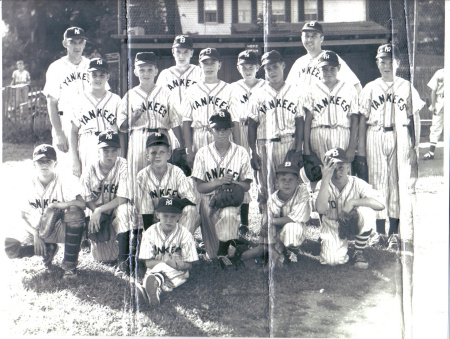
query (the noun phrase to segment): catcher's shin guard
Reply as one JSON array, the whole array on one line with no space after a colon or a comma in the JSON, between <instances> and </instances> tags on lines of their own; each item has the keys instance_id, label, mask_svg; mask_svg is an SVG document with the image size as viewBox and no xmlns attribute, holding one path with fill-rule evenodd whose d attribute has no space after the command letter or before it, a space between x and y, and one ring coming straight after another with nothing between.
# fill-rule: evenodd
<instances>
[{"instance_id":1,"label":"catcher's shin guard","mask_svg":"<svg viewBox=\"0 0 450 339\"><path fill-rule=\"evenodd\" d=\"M75 206L71 206L64 212L64 221L66 225L65 234L65 245L64 258L62 263L62 267L67 270L76 268L78 261L78 257L80 249L82 234L85 223L85 216L84 211L80 208Z\"/></svg>"}]
</instances>

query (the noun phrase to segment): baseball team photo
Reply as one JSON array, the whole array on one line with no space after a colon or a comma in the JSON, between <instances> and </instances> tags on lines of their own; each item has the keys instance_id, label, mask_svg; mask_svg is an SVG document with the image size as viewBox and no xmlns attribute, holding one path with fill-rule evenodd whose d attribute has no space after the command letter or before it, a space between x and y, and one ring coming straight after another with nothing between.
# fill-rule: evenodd
<instances>
[{"instance_id":1,"label":"baseball team photo","mask_svg":"<svg viewBox=\"0 0 450 339\"><path fill-rule=\"evenodd\" d=\"M1 260L4 270L1 314L7 336L41 335L86 336L365 338L448 338L449 197L448 192L448 125L444 116L445 15L450 9L445 0L3 0L2 4L2 186L4 191Z\"/></svg>"}]
</instances>

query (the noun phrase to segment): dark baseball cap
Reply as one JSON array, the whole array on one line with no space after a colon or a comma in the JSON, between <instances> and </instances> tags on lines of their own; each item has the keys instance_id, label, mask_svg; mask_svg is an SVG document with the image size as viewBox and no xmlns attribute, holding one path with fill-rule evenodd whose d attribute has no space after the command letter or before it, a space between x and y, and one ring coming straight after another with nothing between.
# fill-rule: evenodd
<instances>
[{"instance_id":1,"label":"dark baseball cap","mask_svg":"<svg viewBox=\"0 0 450 339\"><path fill-rule=\"evenodd\" d=\"M157 65L155 53L151 52L140 52L136 54L135 59L135 66L137 66L143 64L150 64Z\"/></svg>"},{"instance_id":2,"label":"dark baseball cap","mask_svg":"<svg viewBox=\"0 0 450 339\"><path fill-rule=\"evenodd\" d=\"M291 162L288 162L288 161L281 164L276 167L276 174L283 173L292 173L297 175L298 177L300 169L300 168Z\"/></svg>"},{"instance_id":3,"label":"dark baseball cap","mask_svg":"<svg viewBox=\"0 0 450 339\"><path fill-rule=\"evenodd\" d=\"M318 67L320 67L328 65L336 67L340 65L339 60L337 54L331 51L324 51L320 56L318 62Z\"/></svg>"},{"instance_id":4,"label":"dark baseball cap","mask_svg":"<svg viewBox=\"0 0 450 339\"><path fill-rule=\"evenodd\" d=\"M146 148L156 144L164 144L168 146L170 146L170 143L167 136L165 134L161 133L151 133L148 137L146 143Z\"/></svg>"},{"instance_id":5,"label":"dark baseball cap","mask_svg":"<svg viewBox=\"0 0 450 339\"><path fill-rule=\"evenodd\" d=\"M270 64L279 62L283 62L283 59L281 55L278 51L274 50L264 53L261 59L261 65L263 66L267 64Z\"/></svg>"},{"instance_id":6,"label":"dark baseball cap","mask_svg":"<svg viewBox=\"0 0 450 339\"><path fill-rule=\"evenodd\" d=\"M221 109L213 114L209 119L209 123L212 129L213 128L217 128L215 129L222 128L232 128L233 125L231 115L228 110L224 109Z\"/></svg>"},{"instance_id":7,"label":"dark baseball cap","mask_svg":"<svg viewBox=\"0 0 450 339\"><path fill-rule=\"evenodd\" d=\"M175 196L164 196L162 197L161 197L156 208L156 212L167 213L174 213L181 214L184 207L184 205L181 199Z\"/></svg>"},{"instance_id":8,"label":"dark baseball cap","mask_svg":"<svg viewBox=\"0 0 450 339\"><path fill-rule=\"evenodd\" d=\"M242 52L241 52L238 57L238 61L237 63L238 65L243 64L250 64L257 65L258 63L258 59L256 53L253 51L247 50Z\"/></svg>"},{"instance_id":9,"label":"dark baseball cap","mask_svg":"<svg viewBox=\"0 0 450 339\"><path fill-rule=\"evenodd\" d=\"M94 58L90 60L89 65L88 71L90 72L98 70L99 71L103 71L107 73L109 73L109 69L107 61L101 58Z\"/></svg>"},{"instance_id":10,"label":"dark baseball cap","mask_svg":"<svg viewBox=\"0 0 450 339\"><path fill-rule=\"evenodd\" d=\"M45 158L56 161L57 157L55 149L53 146L47 144L43 144L36 147L33 152L33 161L36 161L40 159Z\"/></svg>"},{"instance_id":11,"label":"dark baseball cap","mask_svg":"<svg viewBox=\"0 0 450 339\"><path fill-rule=\"evenodd\" d=\"M202 61L208 59L220 60L220 58L218 50L215 48L208 48L201 50L199 56L199 61Z\"/></svg>"},{"instance_id":12,"label":"dark baseball cap","mask_svg":"<svg viewBox=\"0 0 450 339\"><path fill-rule=\"evenodd\" d=\"M317 31L323 34L323 28L321 24L316 21L311 21L305 23L302 29L302 32L307 31Z\"/></svg>"},{"instance_id":13,"label":"dark baseball cap","mask_svg":"<svg viewBox=\"0 0 450 339\"><path fill-rule=\"evenodd\" d=\"M400 53L398 48L396 45L390 44L384 44L379 47L377 51L377 54L376 58L384 57L388 57L393 58L391 57L398 58L400 57Z\"/></svg>"},{"instance_id":14,"label":"dark baseball cap","mask_svg":"<svg viewBox=\"0 0 450 339\"><path fill-rule=\"evenodd\" d=\"M176 36L173 43L173 48L178 48L178 47L182 48L193 49L193 39L186 35L178 35L180 36Z\"/></svg>"},{"instance_id":15,"label":"dark baseball cap","mask_svg":"<svg viewBox=\"0 0 450 339\"><path fill-rule=\"evenodd\" d=\"M332 149L326 152L324 158L324 163L327 158L335 159L334 160L335 162L339 162L348 163L349 161L344 150L341 148L334 148L336 149Z\"/></svg>"},{"instance_id":16,"label":"dark baseball cap","mask_svg":"<svg viewBox=\"0 0 450 339\"><path fill-rule=\"evenodd\" d=\"M118 133L111 130L107 130L102 132L98 135L98 146L99 148L110 147L119 148L121 147L120 142L119 134Z\"/></svg>"},{"instance_id":17,"label":"dark baseball cap","mask_svg":"<svg viewBox=\"0 0 450 339\"><path fill-rule=\"evenodd\" d=\"M64 38L64 40L77 39L82 39L87 40L86 35L85 37L85 32L82 28L76 27L69 27L65 32L63 36Z\"/></svg>"}]
</instances>

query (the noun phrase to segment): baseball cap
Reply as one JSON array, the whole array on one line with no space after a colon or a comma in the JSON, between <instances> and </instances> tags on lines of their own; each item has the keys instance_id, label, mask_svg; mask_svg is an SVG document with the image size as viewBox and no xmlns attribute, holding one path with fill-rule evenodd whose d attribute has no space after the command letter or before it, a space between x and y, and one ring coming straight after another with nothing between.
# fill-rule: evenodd
<instances>
[{"instance_id":1,"label":"baseball cap","mask_svg":"<svg viewBox=\"0 0 450 339\"><path fill-rule=\"evenodd\" d=\"M341 148L334 148L336 149L332 149L326 152L324 158L324 163L327 158L335 159L334 160L335 162L339 162L348 163L349 161L344 150Z\"/></svg>"},{"instance_id":2,"label":"baseball cap","mask_svg":"<svg viewBox=\"0 0 450 339\"><path fill-rule=\"evenodd\" d=\"M392 44L385 44L378 47L377 54L376 58L385 57L390 57L394 56L394 58L399 58L400 54L400 52L397 46Z\"/></svg>"},{"instance_id":3,"label":"baseball cap","mask_svg":"<svg viewBox=\"0 0 450 339\"><path fill-rule=\"evenodd\" d=\"M105 71L103 72L109 73L109 69L107 61L101 58L94 58L90 60L89 65L88 71L91 72L96 70L101 71Z\"/></svg>"},{"instance_id":4,"label":"baseball cap","mask_svg":"<svg viewBox=\"0 0 450 339\"><path fill-rule=\"evenodd\" d=\"M119 135L118 133L111 130L107 130L102 132L98 135L98 146L99 148L110 147L120 148L121 147L120 142Z\"/></svg>"},{"instance_id":5,"label":"baseball cap","mask_svg":"<svg viewBox=\"0 0 450 339\"><path fill-rule=\"evenodd\" d=\"M212 128L232 128L233 124L232 122L231 115L226 109L221 109L213 114L209 119L209 123Z\"/></svg>"},{"instance_id":6,"label":"baseball cap","mask_svg":"<svg viewBox=\"0 0 450 339\"><path fill-rule=\"evenodd\" d=\"M36 147L33 152L33 161L36 161L40 159L45 158L56 161L57 157L56 152L53 146L47 144L43 144Z\"/></svg>"},{"instance_id":7,"label":"baseball cap","mask_svg":"<svg viewBox=\"0 0 450 339\"><path fill-rule=\"evenodd\" d=\"M281 164L276 167L276 174L283 173L292 173L297 175L298 177L300 169L300 168L291 162L288 161Z\"/></svg>"},{"instance_id":8,"label":"baseball cap","mask_svg":"<svg viewBox=\"0 0 450 339\"><path fill-rule=\"evenodd\" d=\"M155 144L164 144L168 146L170 146L170 143L167 136L165 134L159 133L151 133L148 137L146 143L146 148L147 148Z\"/></svg>"},{"instance_id":9,"label":"baseball cap","mask_svg":"<svg viewBox=\"0 0 450 339\"><path fill-rule=\"evenodd\" d=\"M207 48L202 50L201 49L199 56L199 61L202 61L208 59L212 59L219 60L220 58L218 50L214 48Z\"/></svg>"},{"instance_id":10,"label":"baseball cap","mask_svg":"<svg viewBox=\"0 0 450 339\"><path fill-rule=\"evenodd\" d=\"M193 39L186 35L180 35L175 37L172 48L176 48L180 47L182 48L193 49Z\"/></svg>"},{"instance_id":11,"label":"baseball cap","mask_svg":"<svg viewBox=\"0 0 450 339\"><path fill-rule=\"evenodd\" d=\"M156 55L152 52L140 52L136 54L135 59L135 66L136 66L147 63L147 64L151 64L155 65L157 64L156 59Z\"/></svg>"},{"instance_id":12,"label":"baseball cap","mask_svg":"<svg viewBox=\"0 0 450 339\"><path fill-rule=\"evenodd\" d=\"M267 65L265 64L270 64L284 61L281 55L278 51L273 50L269 52L267 52L262 56L261 61L262 66Z\"/></svg>"},{"instance_id":13,"label":"baseball cap","mask_svg":"<svg viewBox=\"0 0 450 339\"><path fill-rule=\"evenodd\" d=\"M256 53L253 51L247 50L242 52L241 52L238 57L238 61L237 63L238 65L243 64L250 64L257 65L258 63L258 61Z\"/></svg>"},{"instance_id":14,"label":"baseball cap","mask_svg":"<svg viewBox=\"0 0 450 339\"><path fill-rule=\"evenodd\" d=\"M328 65L336 67L340 65L339 60L337 54L331 51L324 51L320 56L318 62L318 67L322 67L323 66Z\"/></svg>"},{"instance_id":15,"label":"baseball cap","mask_svg":"<svg viewBox=\"0 0 450 339\"><path fill-rule=\"evenodd\" d=\"M76 27L69 27L65 32L63 36L64 38L64 40L77 39L82 39L87 40L86 35L85 37L85 32L82 28Z\"/></svg>"},{"instance_id":16,"label":"baseball cap","mask_svg":"<svg viewBox=\"0 0 450 339\"><path fill-rule=\"evenodd\" d=\"M165 196L161 197L156 208L156 212L176 213L181 214L183 209L184 205L181 199L175 196Z\"/></svg>"},{"instance_id":17,"label":"baseball cap","mask_svg":"<svg viewBox=\"0 0 450 339\"><path fill-rule=\"evenodd\" d=\"M302 29L302 32L307 31L317 31L323 34L323 28L321 24L316 21L311 21L305 23Z\"/></svg>"}]
</instances>

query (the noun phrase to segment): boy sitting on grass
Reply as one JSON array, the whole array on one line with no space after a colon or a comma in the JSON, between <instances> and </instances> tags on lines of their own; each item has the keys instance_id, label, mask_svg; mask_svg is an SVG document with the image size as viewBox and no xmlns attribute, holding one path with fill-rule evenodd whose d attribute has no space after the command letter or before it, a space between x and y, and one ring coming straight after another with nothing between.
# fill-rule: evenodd
<instances>
[{"instance_id":1,"label":"boy sitting on grass","mask_svg":"<svg viewBox=\"0 0 450 339\"><path fill-rule=\"evenodd\" d=\"M141 297L154 307L160 305L160 294L162 289L168 293L185 282L189 276L189 270L192 266L192 262L197 261L198 257L193 236L187 229L178 223L181 217L182 211L184 204L177 196L161 197L156 209L156 216L161 221L153 225L144 232L138 259L144 260L147 268L145 276L143 280L143 285L136 284Z\"/></svg>"},{"instance_id":2,"label":"boy sitting on grass","mask_svg":"<svg viewBox=\"0 0 450 339\"><path fill-rule=\"evenodd\" d=\"M279 189L271 195L268 201L268 213L263 214L261 233L261 245L257 247L244 252L241 257L247 267L251 267L255 259L265 257L269 254L270 267L281 266L289 260L289 252L298 253L298 249L305 239L305 223L309 220L311 211L310 204L310 195L306 184L301 184L299 178L299 168L291 162L286 162L277 166L276 171L276 184Z\"/></svg>"}]
</instances>

